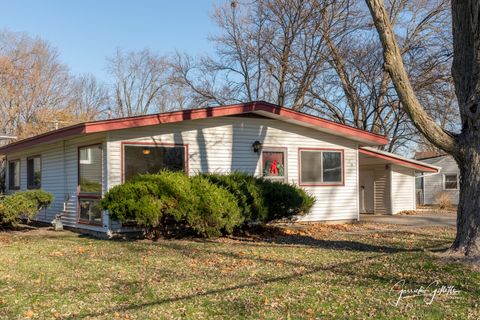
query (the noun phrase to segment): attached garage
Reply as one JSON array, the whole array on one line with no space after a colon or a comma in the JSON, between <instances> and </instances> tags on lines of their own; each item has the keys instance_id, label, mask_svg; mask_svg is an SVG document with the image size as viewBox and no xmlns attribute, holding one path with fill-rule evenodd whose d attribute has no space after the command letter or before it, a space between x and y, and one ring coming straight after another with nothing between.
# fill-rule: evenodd
<instances>
[{"instance_id":1,"label":"attached garage","mask_svg":"<svg viewBox=\"0 0 480 320\"><path fill-rule=\"evenodd\" d=\"M415 175L419 173L438 172L439 168L422 162L402 157L398 155L368 147L363 147L359 149L359 207L361 213L384 214L395 214L407 210L416 210Z\"/></svg>"}]
</instances>

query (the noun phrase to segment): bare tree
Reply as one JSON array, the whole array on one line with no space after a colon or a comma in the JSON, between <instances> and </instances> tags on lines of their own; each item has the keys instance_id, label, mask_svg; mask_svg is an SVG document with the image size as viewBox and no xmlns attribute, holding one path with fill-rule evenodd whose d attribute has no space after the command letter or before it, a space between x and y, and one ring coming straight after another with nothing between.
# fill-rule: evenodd
<instances>
[{"instance_id":1,"label":"bare tree","mask_svg":"<svg viewBox=\"0 0 480 320\"><path fill-rule=\"evenodd\" d=\"M249 4L233 1L215 9L212 17L222 32L211 39L216 49L216 55L212 57L193 58L185 54L176 54L172 63L173 76L172 82L185 96L184 102L191 106L217 105L255 100L264 100L321 116L366 130L387 135L391 138L386 150L393 151L407 148L419 136L402 106L389 75L384 69L381 43L372 33L372 25L367 8L348 0L332 1L260 0ZM444 111L452 108L452 100L448 98L452 80L447 71L451 63L450 21L447 1L429 0L410 1L406 0L391 1L389 13L395 23L395 27L402 36L401 51L408 67L408 73L415 79L414 87L429 104L428 112L447 127L451 127L456 118L454 113Z\"/></svg>"},{"instance_id":2,"label":"bare tree","mask_svg":"<svg viewBox=\"0 0 480 320\"><path fill-rule=\"evenodd\" d=\"M401 55L401 51L393 30L391 21L384 4L382 0L366 0L383 47L385 67L393 82L404 107L416 127L430 142L453 156L456 160L460 169L460 196L457 217L457 232L455 240L451 247L451 252L460 252L470 256L480 256L480 250L480 116L480 19L480 3L475 0L453 0L451 5L452 15L453 44L454 46L452 72L455 84L457 100L462 122L461 132L455 134L443 129L430 117L415 93L412 83L408 75Z\"/></svg>"},{"instance_id":3,"label":"bare tree","mask_svg":"<svg viewBox=\"0 0 480 320\"><path fill-rule=\"evenodd\" d=\"M163 111L161 106L157 105L159 96L163 88L169 84L169 80L168 63L166 59L146 49L138 52L125 52L118 48L115 56L108 59L108 69L114 80L114 94L116 103L116 107L115 111L118 116L130 116L147 114L158 110Z\"/></svg>"},{"instance_id":4,"label":"bare tree","mask_svg":"<svg viewBox=\"0 0 480 320\"><path fill-rule=\"evenodd\" d=\"M0 33L0 125L3 134L13 135L22 138L37 134L59 127L73 124L79 122L96 118L99 112L94 110L104 104L100 96L104 95L94 78L74 80L67 67L59 61L57 50L45 41L38 38L32 38L26 34L4 31ZM93 103L94 98L98 101ZM101 90L94 93L96 89Z\"/></svg>"},{"instance_id":5,"label":"bare tree","mask_svg":"<svg viewBox=\"0 0 480 320\"><path fill-rule=\"evenodd\" d=\"M73 79L71 87L71 98L68 110L80 121L86 121L95 120L101 118L105 118L109 116L110 108L110 103L111 103L108 89L105 84L101 83L92 75L83 75Z\"/></svg>"}]
</instances>

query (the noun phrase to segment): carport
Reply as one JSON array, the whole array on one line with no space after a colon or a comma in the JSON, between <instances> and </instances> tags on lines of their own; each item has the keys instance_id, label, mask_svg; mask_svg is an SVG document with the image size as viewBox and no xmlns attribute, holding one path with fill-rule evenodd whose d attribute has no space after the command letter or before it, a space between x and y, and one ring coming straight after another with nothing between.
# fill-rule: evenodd
<instances>
[{"instance_id":1,"label":"carport","mask_svg":"<svg viewBox=\"0 0 480 320\"><path fill-rule=\"evenodd\" d=\"M395 214L402 211L416 209L415 177L418 173L422 174L427 173L437 173L440 168L427 163L410 159L391 153L368 147L361 147L359 151L359 203L360 213L383 214Z\"/></svg>"}]
</instances>

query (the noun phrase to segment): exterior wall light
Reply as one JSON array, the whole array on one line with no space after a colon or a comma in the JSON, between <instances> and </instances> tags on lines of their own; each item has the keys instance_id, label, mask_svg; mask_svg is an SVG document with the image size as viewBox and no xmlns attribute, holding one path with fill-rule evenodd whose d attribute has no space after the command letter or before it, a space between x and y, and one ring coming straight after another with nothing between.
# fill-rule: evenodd
<instances>
[{"instance_id":1,"label":"exterior wall light","mask_svg":"<svg viewBox=\"0 0 480 320\"><path fill-rule=\"evenodd\" d=\"M149 155L151 152L151 150L146 148L144 149L143 150L143 154L145 155Z\"/></svg>"},{"instance_id":2,"label":"exterior wall light","mask_svg":"<svg viewBox=\"0 0 480 320\"><path fill-rule=\"evenodd\" d=\"M259 142L258 140L256 141L252 144L253 151L256 153L258 153L260 150L262 146L261 142Z\"/></svg>"}]
</instances>

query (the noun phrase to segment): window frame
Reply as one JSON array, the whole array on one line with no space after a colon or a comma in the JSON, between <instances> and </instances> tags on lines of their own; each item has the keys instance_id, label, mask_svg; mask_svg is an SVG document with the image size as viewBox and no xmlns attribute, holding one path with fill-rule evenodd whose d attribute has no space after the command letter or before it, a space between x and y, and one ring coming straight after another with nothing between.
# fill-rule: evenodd
<instances>
[{"instance_id":1,"label":"window frame","mask_svg":"<svg viewBox=\"0 0 480 320\"><path fill-rule=\"evenodd\" d=\"M170 143L156 142L144 142L132 141L134 142L126 141L122 141L121 144L121 180L123 184L125 181L125 146L134 146L143 147L141 146L150 147L183 147L185 150L185 172L188 177L189 175L189 145L187 144Z\"/></svg>"},{"instance_id":2,"label":"window frame","mask_svg":"<svg viewBox=\"0 0 480 320\"><path fill-rule=\"evenodd\" d=\"M42 183L42 159L41 155L35 155L27 157L26 162L27 181L27 189L30 190L41 189ZM39 158L40 164L40 185L38 186L31 185L29 182L29 168L28 163L30 160L34 160L35 158Z\"/></svg>"},{"instance_id":3,"label":"window frame","mask_svg":"<svg viewBox=\"0 0 480 320\"><path fill-rule=\"evenodd\" d=\"M443 173L443 189L444 191L455 190L459 190L459 174L457 173ZM455 175L456 177L456 188L446 188L446 176L452 176Z\"/></svg>"},{"instance_id":4,"label":"window frame","mask_svg":"<svg viewBox=\"0 0 480 320\"><path fill-rule=\"evenodd\" d=\"M8 190L17 191L21 189L21 159L19 158L18 158L11 160L7 159L8 171ZM18 186L11 186L11 175L10 164L16 162L14 163L18 163L18 170L19 182Z\"/></svg>"},{"instance_id":5,"label":"window frame","mask_svg":"<svg viewBox=\"0 0 480 320\"><path fill-rule=\"evenodd\" d=\"M345 166L344 149L334 148L298 148L298 180L299 186L333 186L338 187L345 186ZM320 152L322 153L321 157L322 161L322 172L321 170L322 177L322 181L323 181L323 152L333 152L340 153L341 157L341 181L339 182L312 182L308 181L304 182L302 180L301 171L302 163L301 158L302 152Z\"/></svg>"},{"instance_id":6,"label":"window frame","mask_svg":"<svg viewBox=\"0 0 480 320\"><path fill-rule=\"evenodd\" d=\"M265 179L268 179L272 181L279 181L288 182L288 148L286 147L268 146L262 146L261 150L260 151L260 161L261 177ZM273 176L275 177L269 176L265 176L264 173L265 170L263 158L263 152L281 152L283 153L284 161L284 175L283 177Z\"/></svg>"},{"instance_id":7,"label":"window frame","mask_svg":"<svg viewBox=\"0 0 480 320\"><path fill-rule=\"evenodd\" d=\"M77 223L80 224L89 225L99 227L103 226L103 211L102 209L101 220L100 222L94 222L85 220L80 218L81 210L80 204L81 200L95 199L99 201L102 198L104 189L104 152L103 154L104 147L102 142L86 145L82 145L77 147ZM94 146L99 146L101 151L101 183L102 185L100 193L82 193L80 186L80 164L91 164L91 152L89 152L89 163L81 162L80 155L80 149L91 147L96 147Z\"/></svg>"}]
</instances>

